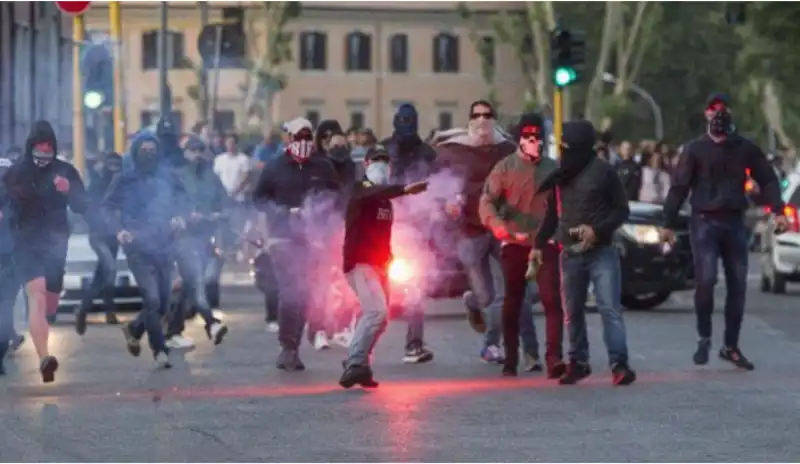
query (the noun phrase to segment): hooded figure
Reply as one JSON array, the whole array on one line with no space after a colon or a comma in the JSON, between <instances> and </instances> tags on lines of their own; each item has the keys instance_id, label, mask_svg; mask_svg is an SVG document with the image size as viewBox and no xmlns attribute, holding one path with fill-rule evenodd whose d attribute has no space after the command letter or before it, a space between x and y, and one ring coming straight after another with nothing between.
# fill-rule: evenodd
<instances>
[{"instance_id":1,"label":"hooded figure","mask_svg":"<svg viewBox=\"0 0 800 464\"><path fill-rule=\"evenodd\" d=\"M63 284L70 228L67 207L77 214L86 214L88 206L88 199L80 176L71 164L56 159L57 141L51 125L45 121L36 121L26 142L23 160L9 169L4 178L9 209L11 233L15 245L13 252L16 271L26 287L30 303L30 332L40 360L40 371L45 382L53 382L58 362L47 350L48 323L47 314L55 314ZM93 216L88 216L87 221L91 222Z\"/></svg>"},{"instance_id":2,"label":"hooded figure","mask_svg":"<svg viewBox=\"0 0 800 464\"><path fill-rule=\"evenodd\" d=\"M379 143L390 153L393 178L398 181L411 182L425 179L432 171L437 153L418 136L418 112L412 104L407 103L399 106L393 120L394 131L392 136Z\"/></svg>"}]
</instances>

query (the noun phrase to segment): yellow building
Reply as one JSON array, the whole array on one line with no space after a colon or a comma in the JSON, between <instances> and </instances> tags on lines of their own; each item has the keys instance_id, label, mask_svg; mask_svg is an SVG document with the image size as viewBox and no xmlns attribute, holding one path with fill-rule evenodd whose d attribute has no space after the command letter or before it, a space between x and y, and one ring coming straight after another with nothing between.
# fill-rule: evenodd
<instances>
[{"instance_id":1,"label":"yellow building","mask_svg":"<svg viewBox=\"0 0 800 464\"><path fill-rule=\"evenodd\" d=\"M313 122L328 118L338 119L343 127L357 126L373 128L378 136L391 133L391 119L397 105L403 102L414 102L420 113L420 129L423 134L432 129L466 124L470 102L487 97L488 87L482 76L480 58L455 7L457 2L303 2L301 16L291 21L286 29L293 33L292 52L293 60L281 65L288 84L273 101L271 116L278 121L304 115ZM124 82L126 103L127 133L153 122L158 110L157 31L159 24L159 5L154 2L123 2L122 6ZM195 122L205 119L186 90L197 83L196 71L180 67L185 58L196 65L201 62L197 47L197 38L201 28L201 12L196 2L170 3L169 20L169 76L176 122L187 132ZM233 130L244 125L242 84L246 81L246 71L241 68L221 69L215 122L224 130ZM517 61L511 48L497 43L495 51L497 98L505 113L518 113L521 109L524 85ZM262 6L245 2L210 2L209 22L233 18L257 13ZM103 4L94 4L87 15L87 29L96 39L108 32L108 9ZM492 9L513 7L510 2L469 2L472 9ZM263 25L255 24L252 30L257 40L264 40ZM491 37L491 31L481 31L482 36Z\"/></svg>"}]
</instances>

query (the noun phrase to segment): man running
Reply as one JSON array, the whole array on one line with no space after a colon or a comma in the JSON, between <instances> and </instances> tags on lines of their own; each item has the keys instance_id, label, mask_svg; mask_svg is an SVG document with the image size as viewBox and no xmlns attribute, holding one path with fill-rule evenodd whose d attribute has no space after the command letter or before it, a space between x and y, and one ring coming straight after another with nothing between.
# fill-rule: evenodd
<instances>
[{"instance_id":1,"label":"man running","mask_svg":"<svg viewBox=\"0 0 800 464\"><path fill-rule=\"evenodd\" d=\"M49 333L48 314L56 314L63 285L70 228L67 211L68 206L75 214L86 214L89 203L83 183L77 170L70 164L56 159L57 143L52 126L46 120L35 121L26 143L23 160L11 167L4 178L11 219L11 233L14 245L13 253L14 265L28 295L29 311L29 331L40 362L40 372L44 383L53 382L59 365L56 357L50 354L48 344ZM91 223L91 215L86 219Z\"/></svg>"},{"instance_id":2,"label":"man running","mask_svg":"<svg viewBox=\"0 0 800 464\"><path fill-rule=\"evenodd\" d=\"M339 382L342 387L349 388L356 384L369 388L378 386L369 363L373 349L386 326L389 309L387 272L391 259L391 232L393 221L392 199L403 195L421 193L427 189L427 182L418 182L406 185L390 185L390 156L381 146L369 150L365 156L367 167L364 181L356 186L348 203L346 214L345 237L343 249L343 269L350 284L356 293L361 306L361 316L356 324L347 359L344 364L345 370Z\"/></svg>"},{"instance_id":3,"label":"man running","mask_svg":"<svg viewBox=\"0 0 800 464\"><path fill-rule=\"evenodd\" d=\"M94 227L90 228L89 237L90 245L95 252L98 259L95 271L90 285L85 292L82 303L76 314L76 331L80 336L85 333L87 326L87 316L93 305L96 297L100 296L103 301L107 324L118 324L115 313L114 294L117 269L117 260L119 245L115 236L108 228L101 211ZM102 161L98 171L91 178L87 193L94 207L99 207L113 178L122 170L122 157L116 153L109 153Z\"/></svg>"}]
</instances>

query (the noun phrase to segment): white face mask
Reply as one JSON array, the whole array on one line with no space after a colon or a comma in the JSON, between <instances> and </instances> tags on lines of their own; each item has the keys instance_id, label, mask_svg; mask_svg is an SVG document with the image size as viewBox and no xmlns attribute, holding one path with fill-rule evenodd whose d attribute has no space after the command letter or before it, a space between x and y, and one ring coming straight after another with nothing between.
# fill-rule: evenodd
<instances>
[{"instance_id":1,"label":"white face mask","mask_svg":"<svg viewBox=\"0 0 800 464\"><path fill-rule=\"evenodd\" d=\"M372 162L367 167L365 173L368 181L376 185L385 185L389 183L390 176L391 172L389 164L385 162Z\"/></svg>"}]
</instances>

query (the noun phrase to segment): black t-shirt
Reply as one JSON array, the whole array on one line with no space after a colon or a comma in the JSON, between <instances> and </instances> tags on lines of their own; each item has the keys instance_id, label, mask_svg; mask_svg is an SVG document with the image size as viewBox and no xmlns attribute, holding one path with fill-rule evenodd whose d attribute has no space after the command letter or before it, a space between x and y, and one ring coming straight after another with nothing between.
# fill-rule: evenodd
<instances>
[{"instance_id":1,"label":"black t-shirt","mask_svg":"<svg viewBox=\"0 0 800 464\"><path fill-rule=\"evenodd\" d=\"M343 250L343 270L346 274L359 264L365 264L373 266L379 269L385 269L391 259L391 232L393 221L393 210L391 199L404 195L404 185L377 186L365 181L356 185L348 203L345 218L345 234Z\"/></svg>"}]
</instances>

